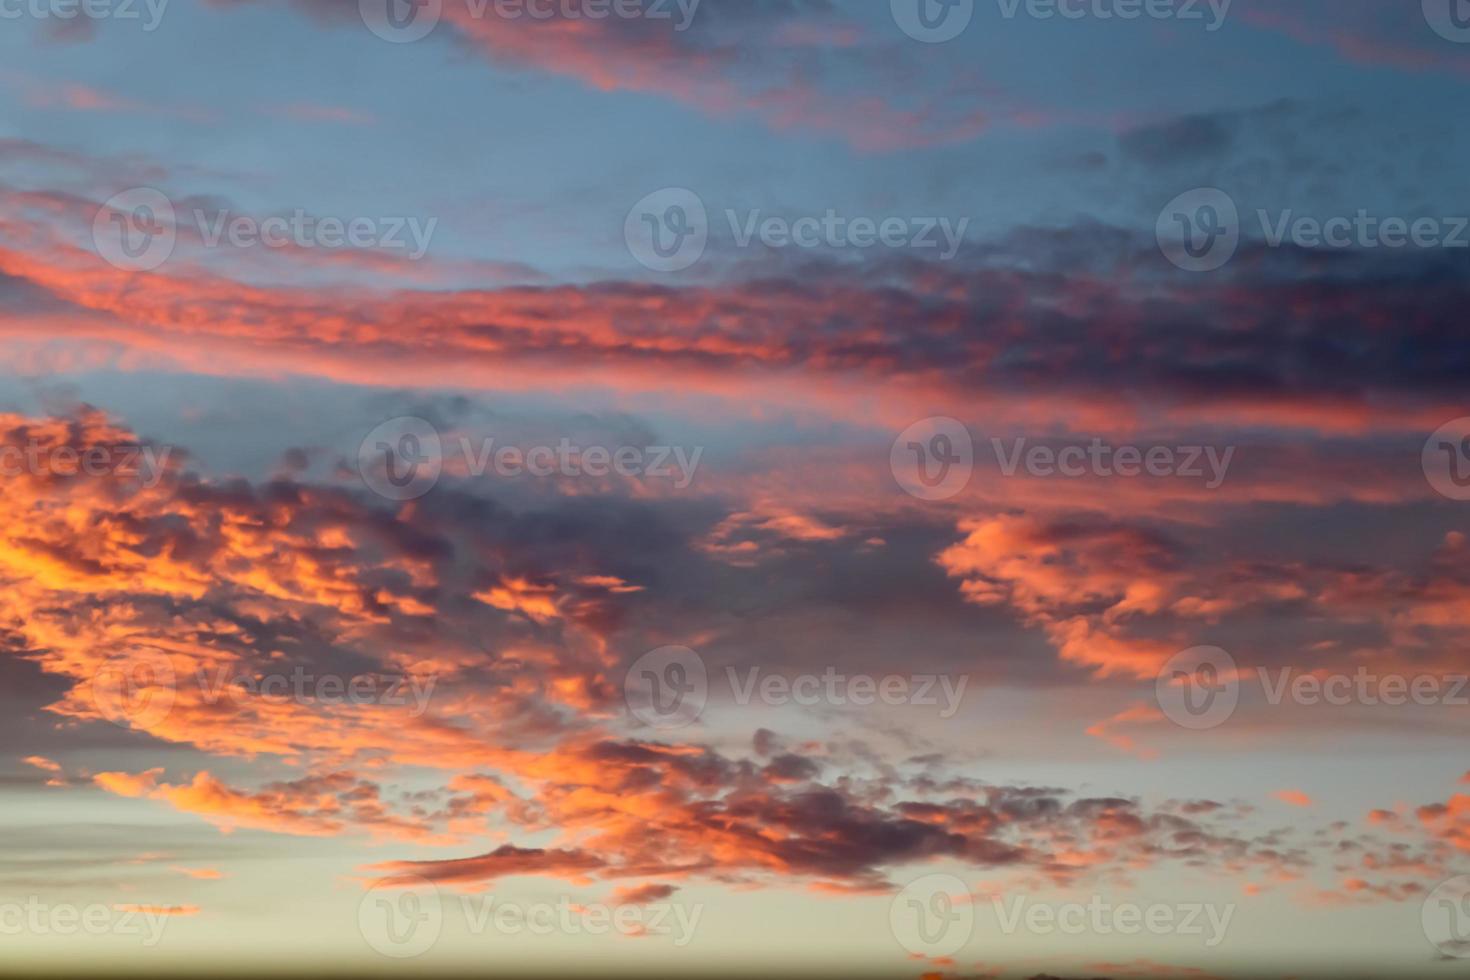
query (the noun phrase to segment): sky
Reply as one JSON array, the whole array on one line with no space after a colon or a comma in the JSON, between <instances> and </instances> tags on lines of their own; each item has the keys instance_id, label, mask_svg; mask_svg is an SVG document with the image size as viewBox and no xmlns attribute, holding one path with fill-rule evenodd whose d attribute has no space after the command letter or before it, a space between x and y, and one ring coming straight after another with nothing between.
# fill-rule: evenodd
<instances>
[{"instance_id":1,"label":"sky","mask_svg":"<svg viewBox=\"0 0 1470 980\"><path fill-rule=\"evenodd\" d=\"M1470 958L1470 351L1470 127L1470 2L1427 0L0 0L0 748L0 972L698 976L726 971L949 978L1463 975Z\"/></svg>"}]
</instances>

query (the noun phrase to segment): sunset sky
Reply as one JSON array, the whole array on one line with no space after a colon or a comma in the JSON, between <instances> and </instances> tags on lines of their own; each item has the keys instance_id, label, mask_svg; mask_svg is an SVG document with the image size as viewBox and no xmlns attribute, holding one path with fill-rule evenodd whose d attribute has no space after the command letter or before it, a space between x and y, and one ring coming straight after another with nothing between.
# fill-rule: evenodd
<instances>
[{"instance_id":1,"label":"sunset sky","mask_svg":"<svg viewBox=\"0 0 1470 980\"><path fill-rule=\"evenodd\" d=\"M721 970L913 977L1463 976L1470 961L1470 158L1470 0L85 0L0 0L0 753L0 970L696 975Z\"/></svg>"}]
</instances>

